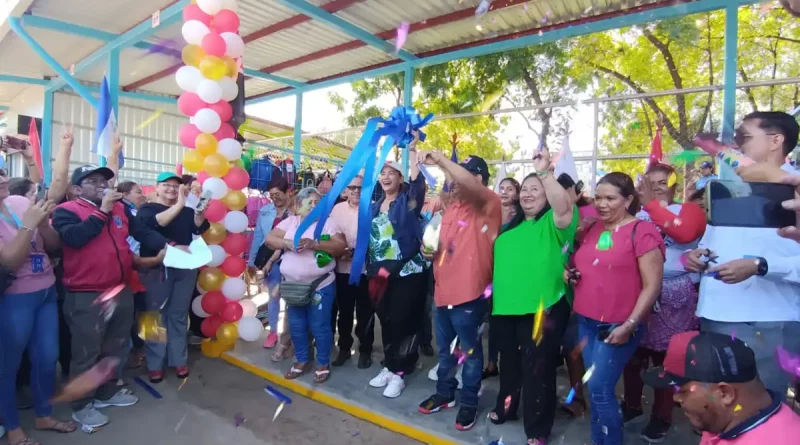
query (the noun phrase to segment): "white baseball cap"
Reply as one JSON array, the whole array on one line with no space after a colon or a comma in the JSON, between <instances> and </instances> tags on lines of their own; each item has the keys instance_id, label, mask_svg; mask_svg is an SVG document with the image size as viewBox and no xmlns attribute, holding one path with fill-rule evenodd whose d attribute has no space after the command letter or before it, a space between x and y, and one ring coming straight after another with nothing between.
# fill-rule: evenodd
<instances>
[{"instance_id":1,"label":"white baseball cap","mask_svg":"<svg viewBox=\"0 0 800 445\"><path fill-rule=\"evenodd\" d=\"M394 161L387 161L384 165L384 167L389 167L396 170L402 177L404 175L403 170L401 166L398 162Z\"/></svg>"}]
</instances>

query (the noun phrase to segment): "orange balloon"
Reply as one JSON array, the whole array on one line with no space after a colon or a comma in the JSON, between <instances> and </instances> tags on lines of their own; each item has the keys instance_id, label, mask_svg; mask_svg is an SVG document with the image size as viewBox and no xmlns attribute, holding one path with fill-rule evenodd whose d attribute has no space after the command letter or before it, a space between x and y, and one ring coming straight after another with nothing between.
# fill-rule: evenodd
<instances>
[{"instance_id":1,"label":"orange balloon","mask_svg":"<svg viewBox=\"0 0 800 445\"><path fill-rule=\"evenodd\" d=\"M198 67L204 77L208 79L217 81L218 80L225 76L228 69L225 62L219 57L209 55L205 55L200 61Z\"/></svg>"},{"instance_id":2,"label":"orange balloon","mask_svg":"<svg viewBox=\"0 0 800 445\"><path fill-rule=\"evenodd\" d=\"M226 175L231 167L226 157L218 153L214 153L206 157L203 164L203 170L210 176L220 178Z\"/></svg>"},{"instance_id":3,"label":"orange balloon","mask_svg":"<svg viewBox=\"0 0 800 445\"><path fill-rule=\"evenodd\" d=\"M201 133L196 137L195 142L195 149L203 156L208 156L216 153L218 145L218 142L216 138L213 134L205 133Z\"/></svg>"},{"instance_id":4,"label":"orange balloon","mask_svg":"<svg viewBox=\"0 0 800 445\"><path fill-rule=\"evenodd\" d=\"M238 338L238 329L236 323L223 323L218 329L216 333L216 340L220 343L224 345L234 345Z\"/></svg>"},{"instance_id":5,"label":"orange balloon","mask_svg":"<svg viewBox=\"0 0 800 445\"><path fill-rule=\"evenodd\" d=\"M199 172L203 169L204 161L204 156L196 150L187 150L184 155L183 160L183 166L187 171L195 173Z\"/></svg>"},{"instance_id":6,"label":"orange balloon","mask_svg":"<svg viewBox=\"0 0 800 445\"><path fill-rule=\"evenodd\" d=\"M202 234L202 237L207 244L212 245L217 245L223 242L227 235L227 232L223 224L219 223L210 223L210 227L207 231Z\"/></svg>"},{"instance_id":7,"label":"orange balloon","mask_svg":"<svg viewBox=\"0 0 800 445\"><path fill-rule=\"evenodd\" d=\"M224 56L222 59L225 64L227 69L226 76L231 77L235 79L238 75L238 66L236 60L228 56Z\"/></svg>"},{"instance_id":8,"label":"orange balloon","mask_svg":"<svg viewBox=\"0 0 800 445\"><path fill-rule=\"evenodd\" d=\"M232 211L236 211L241 210L245 208L247 204L247 198L243 192L238 190L231 190L223 197L221 201L225 204L228 209Z\"/></svg>"},{"instance_id":9,"label":"orange balloon","mask_svg":"<svg viewBox=\"0 0 800 445\"><path fill-rule=\"evenodd\" d=\"M185 64L191 66L198 67L201 61L206 55L203 49L198 45L191 44L184 47L182 51L182 59Z\"/></svg>"},{"instance_id":10,"label":"orange balloon","mask_svg":"<svg viewBox=\"0 0 800 445\"><path fill-rule=\"evenodd\" d=\"M223 271L217 268L210 267L200 271L198 278L198 283L203 290L210 291L215 291L220 289L226 277Z\"/></svg>"}]
</instances>

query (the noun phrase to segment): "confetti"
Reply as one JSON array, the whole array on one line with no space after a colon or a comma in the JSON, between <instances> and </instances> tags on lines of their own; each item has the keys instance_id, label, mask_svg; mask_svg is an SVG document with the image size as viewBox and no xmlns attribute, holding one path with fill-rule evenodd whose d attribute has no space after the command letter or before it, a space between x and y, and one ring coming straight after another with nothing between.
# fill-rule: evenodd
<instances>
[{"instance_id":1,"label":"confetti","mask_svg":"<svg viewBox=\"0 0 800 445\"><path fill-rule=\"evenodd\" d=\"M175 432L177 433L181 427L188 415L188 413L185 413L184 415L176 425L174 429Z\"/></svg>"},{"instance_id":2,"label":"confetti","mask_svg":"<svg viewBox=\"0 0 800 445\"><path fill-rule=\"evenodd\" d=\"M475 16L479 18L486 14L489 10L491 5L491 1L489 0L482 0L479 5L476 9L475 12Z\"/></svg>"},{"instance_id":3,"label":"confetti","mask_svg":"<svg viewBox=\"0 0 800 445\"><path fill-rule=\"evenodd\" d=\"M397 36L395 40L395 48L397 54L400 51L406 42L410 27L410 24L407 22L402 22L397 29Z\"/></svg>"},{"instance_id":4,"label":"confetti","mask_svg":"<svg viewBox=\"0 0 800 445\"><path fill-rule=\"evenodd\" d=\"M188 379L188 377L187 377L183 379L177 390L180 391L186 383Z\"/></svg>"},{"instance_id":5,"label":"confetti","mask_svg":"<svg viewBox=\"0 0 800 445\"><path fill-rule=\"evenodd\" d=\"M562 254L566 254L569 250L570 244L568 241L563 247L561 251Z\"/></svg>"},{"instance_id":6,"label":"confetti","mask_svg":"<svg viewBox=\"0 0 800 445\"><path fill-rule=\"evenodd\" d=\"M448 305L448 310L452 310L453 309L453 305Z\"/></svg>"},{"instance_id":7,"label":"confetti","mask_svg":"<svg viewBox=\"0 0 800 445\"><path fill-rule=\"evenodd\" d=\"M735 330L733 330L731 334L731 340L734 341L735 341Z\"/></svg>"},{"instance_id":8,"label":"confetti","mask_svg":"<svg viewBox=\"0 0 800 445\"><path fill-rule=\"evenodd\" d=\"M286 403L282 402L281 402L275 412L272 421L274 422L285 407Z\"/></svg>"},{"instance_id":9,"label":"confetti","mask_svg":"<svg viewBox=\"0 0 800 445\"><path fill-rule=\"evenodd\" d=\"M734 412L737 412L741 410L742 408L740 404L737 404L734 409Z\"/></svg>"},{"instance_id":10,"label":"confetti","mask_svg":"<svg viewBox=\"0 0 800 445\"><path fill-rule=\"evenodd\" d=\"M453 355L457 344L458 337L455 337L451 343L450 348L450 354Z\"/></svg>"},{"instance_id":11,"label":"confetti","mask_svg":"<svg viewBox=\"0 0 800 445\"><path fill-rule=\"evenodd\" d=\"M486 288L483 293L483 298L486 299L490 298L492 294L493 289L493 285L490 283Z\"/></svg>"},{"instance_id":12,"label":"confetti","mask_svg":"<svg viewBox=\"0 0 800 445\"><path fill-rule=\"evenodd\" d=\"M544 323L543 323L545 311L544 308L544 301L541 299L538 310L535 315L533 331L532 337L535 342L537 346L541 343L544 333Z\"/></svg>"},{"instance_id":13,"label":"confetti","mask_svg":"<svg viewBox=\"0 0 800 445\"><path fill-rule=\"evenodd\" d=\"M485 233L488 229L488 225L484 225L481 230L481 233Z\"/></svg>"},{"instance_id":14,"label":"confetti","mask_svg":"<svg viewBox=\"0 0 800 445\"><path fill-rule=\"evenodd\" d=\"M234 417L234 426L237 428L243 424L247 419L243 417L242 413L237 413Z\"/></svg>"},{"instance_id":15,"label":"confetti","mask_svg":"<svg viewBox=\"0 0 800 445\"><path fill-rule=\"evenodd\" d=\"M595 266L599 263L599 259L595 259L592 264L594 266Z\"/></svg>"},{"instance_id":16,"label":"confetti","mask_svg":"<svg viewBox=\"0 0 800 445\"><path fill-rule=\"evenodd\" d=\"M158 391L138 376L137 376L133 378L133 380L142 387L155 398L158 399L162 399L163 397Z\"/></svg>"},{"instance_id":17,"label":"confetti","mask_svg":"<svg viewBox=\"0 0 800 445\"><path fill-rule=\"evenodd\" d=\"M570 390L567 397L566 396L565 403L567 404L571 404L573 401L576 394L576 391L574 387L570 389Z\"/></svg>"},{"instance_id":18,"label":"confetti","mask_svg":"<svg viewBox=\"0 0 800 445\"><path fill-rule=\"evenodd\" d=\"M605 231L601 233L596 246L597 250L605 251L611 249L613 246L613 241L612 236L610 231Z\"/></svg>"},{"instance_id":19,"label":"confetti","mask_svg":"<svg viewBox=\"0 0 800 445\"><path fill-rule=\"evenodd\" d=\"M142 130L157 120L163 113L163 109L157 109L154 113L134 129L138 131Z\"/></svg>"},{"instance_id":20,"label":"confetti","mask_svg":"<svg viewBox=\"0 0 800 445\"><path fill-rule=\"evenodd\" d=\"M592 11L593 7L593 6L590 5L590 6L583 11L583 14L588 14Z\"/></svg>"},{"instance_id":21,"label":"confetti","mask_svg":"<svg viewBox=\"0 0 800 445\"><path fill-rule=\"evenodd\" d=\"M777 346L777 354L780 367L786 372L795 376L800 377L800 356L793 355L781 346Z\"/></svg>"},{"instance_id":22,"label":"confetti","mask_svg":"<svg viewBox=\"0 0 800 445\"><path fill-rule=\"evenodd\" d=\"M585 385L591 378L595 369L595 365L593 364L585 373L582 377L581 382Z\"/></svg>"},{"instance_id":23,"label":"confetti","mask_svg":"<svg viewBox=\"0 0 800 445\"><path fill-rule=\"evenodd\" d=\"M264 390L266 393L280 401L282 403L289 404L293 403L292 402L291 398L280 392L273 387L269 385L267 385Z\"/></svg>"},{"instance_id":24,"label":"confetti","mask_svg":"<svg viewBox=\"0 0 800 445\"><path fill-rule=\"evenodd\" d=\"M467 227L468 225L468 223L467 222L463 220L459 220L457 223L458 226L463 227Z\"/></svg>"},{"instance_id":25,"label":"confetti","mask_svg":"<svg viewBox=\"0 0 800 445\"><path fill-rule=\"evenodd\" d=\"M482 32L484 28L480 24L476 24L475 28L477 31Z\"/></svg>"}]
</instances>

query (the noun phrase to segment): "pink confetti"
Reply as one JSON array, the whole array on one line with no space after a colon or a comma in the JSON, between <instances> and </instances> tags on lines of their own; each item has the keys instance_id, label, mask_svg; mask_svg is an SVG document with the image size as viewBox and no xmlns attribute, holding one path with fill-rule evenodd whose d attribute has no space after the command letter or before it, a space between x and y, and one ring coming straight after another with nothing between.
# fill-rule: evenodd
<instances>
[{"instance_id":1,"label":"pink confetti","mask_svg":"<svg viewBox=\"0 0 800 445\"><path fill-rule=\"evenodd\" d=\"M735 341L735 335L736 333L734 329L731 334L731 340L734 341Z\"/></svg>"},{"instance_id":2,"label":"pink confetti","mask_svg":"<svg viewBox=\"0 0 800 445\"><path fill-rule=\"evenodd\" d=\"M410 27L410 24L407 22L402 22L397 29L397 36L395 42L396 53L400 51L406 42Z\"/></svg>"},{"instance_id":3,"label":"pink confetti","mask_svg":"<svg viewBox=\"0 0 800 445\"><path fill-rule=\"evenodd\" d=\"M777 346L777 352L778 360L780 365L783 370L797 377L800 377L800 356L794 356L781 346Z\"/></svg>"},{"instance_id":4,"label":"pink confetti","mask_svg":"<svg viewBox=\"0 0 800 445\"><path fill-rule=\"evenodd\" d=\"M456 223L461 227L467 227L468 225L468 223L467 222L463 220L460 220Z\"/></svg>"},{"instance_id":5,"label":"pink confetti","mask_svg":"<svg viewBox=\"0 0 800 445\"><path fill-rule=\"evenodd\" d=\"M483 293L483 297L484 299L488 299L492 294L493 289L493 285L490 283L485 289Z\"/></svg>"},{"instance_id":6,"label":"pink confetti","mask_svg":"<svg viewBox=\"0 0 800 445\"><path fill-rule=\"evenodd\" d=\"M595 259L592 264L594 266L595 266L599 263L599 259Z\"/></svg>"},{"instance_id":7,"label":"pink confetti","mask_svg":"<svg viewBox=\"0 0 800 445\"><path fill-rule=\"evenodd\" d=\"M528 4L526 3L524 4L523 5L523 9L526 13L528 10Z\"/></svg>"}]
</instances>

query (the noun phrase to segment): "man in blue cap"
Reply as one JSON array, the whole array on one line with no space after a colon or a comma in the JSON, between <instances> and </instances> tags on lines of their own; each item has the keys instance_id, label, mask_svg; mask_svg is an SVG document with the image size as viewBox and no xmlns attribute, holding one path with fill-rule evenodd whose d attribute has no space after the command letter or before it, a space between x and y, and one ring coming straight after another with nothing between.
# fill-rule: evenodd
<instances>
[{"instance_id":1,"label":"man in blue cap","mask_svg":"<svg viewBox=\"0 0 800 445\"><path fill-rule=\"evenodd\" d=\"M718 175L714 174L714 169L712 161L705 161L700 164L700 178L695 181L695 189L700 190L704 189L707 183L711 180L718 179Z\"/></svg>"}]
</instances>

